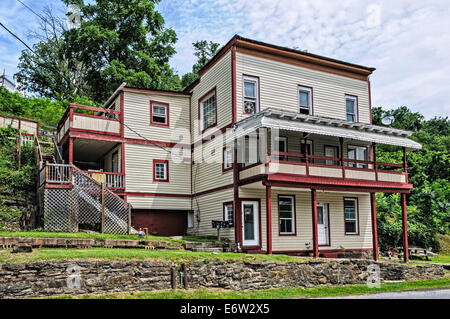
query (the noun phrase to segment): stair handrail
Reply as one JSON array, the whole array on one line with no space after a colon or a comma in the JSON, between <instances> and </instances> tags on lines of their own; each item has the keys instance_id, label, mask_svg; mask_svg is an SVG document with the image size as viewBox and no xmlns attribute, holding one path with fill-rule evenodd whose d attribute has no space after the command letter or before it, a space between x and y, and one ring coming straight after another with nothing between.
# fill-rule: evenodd
<instances>
[{"instance_id":1,"label":"stair handrail","mask_svg":"<svg viewBox=\"0 0 450 319\"><path fill-rule=\"evenodd\" d=\"M63 162L62 155L56 142L55 134L52 138L53 143L54 145L55 150L56 148L57 159L58 157L58 162L61 163Z\"/></svg>"},{"instance_id":2,"label":"stair handrail","mask_svg":"<svg viewBox=\"0 0 450 319\"><path fill-rule=\"evenodd\" d=\"M39 140L37 136L35 134L34 136L34 140L35 138L36 145L38 156L39 164L39 168L42 169L43 163L42 152L40 146Z\"/></svg>"}]
</instances>

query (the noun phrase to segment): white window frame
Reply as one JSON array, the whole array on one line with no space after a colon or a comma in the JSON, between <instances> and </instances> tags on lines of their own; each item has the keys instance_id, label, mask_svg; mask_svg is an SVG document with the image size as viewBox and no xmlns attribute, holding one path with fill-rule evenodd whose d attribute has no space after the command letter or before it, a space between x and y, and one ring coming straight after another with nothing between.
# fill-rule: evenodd
<instances>
[{"instance_id":1,"label":"white window frame","mask_svg":"<svg viewBox=\"0 0 450 319\"><path fill-rule=\"evenodd\" d=\"M210 93L200 101L200 120L201 130L203 131L217 124L216 122L217 120L217 100L216 91ZM214 113L212 113L214 117L214 122L207 127L205 127L205 118L204 120L205 112L204 114L205 102L207 101L214 96Z\"/></svg>"},{"instance_id":2,"label":"white window frame","mask_svg":"<svg viewBox=\"0 0 450 319\"><path fill-rule=\"evenodd\" d=\"M193 211L189 211L187 217L187 227L190 228L194 228L194 223L195 215Z\"/></svg>"},{"instance_id":3,"label":"white window frame","mask_svg":"<svg viewBox=\"0 0 450 319\"><path fill-rule=\"evenodd\" d=\"M313 100L312 93L312 88L299 85L298 88L298 105L299 109L298 112L302 114L301 111L303 109L308 109L308 115L312 115L312 102L313 104L312 98ZM305 92L308 93L308 104L310 104L306 107L301 105L301 101L300 94L301 92Z\"/></svg>"},{"instance_id":4,"label":"white window frame","mask_svg":"<svg viewBox=\"0 0 450 319\"><path fill-rule=\"evenodd\" d=\"M279 195L278 197L279 221L279 234L282 235L293 235L296 233L295 230L296 225L295 224L295 209L294 204L295 206L295 200L294 196L290 195ZM289 198L291 201L291 209L290 214L291 212L291 218L281 217L281 209L280 200L283 198ZM282 222L282 220L291 220L291 231L287 232L283 232L281 228Z\"/></svg>"},{"instance_id":5,"label":"white window frame","mask_svg":"<svg viewBox=\"0 0 450 319\"><path fill-rule=\"evenodd\" d=\"M259 112L259 79L258 77L248 76L244 76L243 79L243 112L246 114L255 114ZM255 86L255 96L246 96L245 88L245 84L246 82L250 82L254 84ZM245 110L245 102L248 102L246 101L255 102L255 112L253 113L247 113Z\"/></svg>"},{"instance_id":6,"label":"white window frame","mask_svg":"<svg viewBox=\"0 0 450 319\"><path fill-rule=\"evenodd\" d=\"M359 233L359 229L358 210L358 200L355 198L344 198L344 231L346 235L358 235ZM356 218L350 219L347 218L345 202L347 201L354 201L355 217ZM347 232L346 225L345 225L348 221L353 222L355 222L355 231L353 232Z\"/></svg>"},{"instance_id":7,"label":"white window frame","mask_svg":"<svg viewBox=\"0 0 450 319\"><path fill-rule=\"evenodd\" d=\"M232 226L234 222L233 207L233 203L227 203L223 205L224 213L224 220L226 221L230 221L230 213L231 215L231 221L229 225Z\"/></svg>"},{"instance_id":8,"label":"white window frame","mask_svg":"<svg viewBox=\"0 0 450 319\"><path fill-rule=\"evenodd\" d=\"M159 102L152 102L151 108L152 106L152 117L151 122L152 124L161 125L167 125L168 123L168 105L157 103ZM164 109L164 115L155 112L155 106L160 107ZM160 118L164 118L164 123L160 122L154 121L154 118L155 116Z\"/></svg>"},{"instance_id":9,"label":"white window frame","mask_svg":"<svg viewBox=\"0 0 450 319\"><path fill-rule=\"evenodd\" d=\"M156 162L155 165L155 180L162 181L166 181L168 180L167 175L167 167L168 163L166 162ZM158 165L162 165L163 167L163 173L164 177L163 178L159 178L158 175Z\"/></svg>"},{"instance_id":10,"label":"white window frame","mask_svg":"<svg viewBox=\"0 0 450 319\"><path fill-rule=\"evenodd\" d=\"M347 117L349 114L353 116L354 117L354 121L352 122L358 122L358 98L355 96L345 95L345 104L346 120L349 121L347 118ZM347 111L347 107L346 107L348 99L354 102L354 113L348 113Z\"/></svg>"},{"instance_id":11,"label":"white window frame","mask_svg":"<svg viewBox=\"0 0 450 319\"><path fill-rule=\"evenodd\" d=\"M223 168L224 170L232 168L233 162L233 148L229 146L223 149Z\"/></svg>"},{"instance_id":12,"label":"white window frame","mask_svg":"<svg viewBox=\"0 0 450 319\"><path fill-rule=\"evenodd\" d=\"M362 146L348 145L347 148L347 157L348 159L361 160L365 161L369 159L368 158L369 151L368 147ZM351 162L348 162L348 166L351 167L363 168L367 168L368 166L367 164ZM364 150L365 152L365 157L364 159L358 158L359 150ZM354 150L355 152L355 158L350 158L349 153L350 150Z\"/></svg>"}]
</instances>

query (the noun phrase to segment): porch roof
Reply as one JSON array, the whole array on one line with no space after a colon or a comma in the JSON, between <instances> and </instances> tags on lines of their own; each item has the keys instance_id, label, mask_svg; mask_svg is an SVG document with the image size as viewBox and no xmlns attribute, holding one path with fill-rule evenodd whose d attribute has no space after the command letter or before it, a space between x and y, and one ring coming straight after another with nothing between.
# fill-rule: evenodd
<instances>
[{"instance_id":1,"label":"porch roof","mask_svg":"<svg viewBox=\"0 0 450 319\"><path fill-rule=\"evenodd\" d=\"M339 137L355 140L405 147L408 151L421 149L422 145L408 138L414 132L391 128L330 118L307 115L270 108L267 109L240 121L234 124L232 134L228 135L225 141L227 144L236 139L246 135L261 127L295 131L328 136Z\"/></svg>"}]
</instances>

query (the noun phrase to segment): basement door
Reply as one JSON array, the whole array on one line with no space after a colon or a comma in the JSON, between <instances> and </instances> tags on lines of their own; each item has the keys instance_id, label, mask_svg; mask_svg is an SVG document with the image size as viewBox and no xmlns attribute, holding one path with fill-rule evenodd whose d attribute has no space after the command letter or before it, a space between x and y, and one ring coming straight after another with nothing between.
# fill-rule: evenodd
<instances>
[{"instance_id":1,"label":"basement door","mask_svg":"<svg viewBox=\"0 0 450 319\"><path fill-rule=\"evenodd\" d=\"M242 201L242 230L243 246L259 246L259 206L257 201Z\"/></svg>"},{"instance_id":2,"label":"basement door","mask_svg":"<svg viewBox=\"0 0 450 319\"><path fill-rule=\"evenodd\" d=\"M320 245L327 246L330 244L329 235L329 219L328 204L324 203L322 204L317 204L317 213L318 219L317 217L318 237L318 244Z\"/></svg>"}]
</instances>

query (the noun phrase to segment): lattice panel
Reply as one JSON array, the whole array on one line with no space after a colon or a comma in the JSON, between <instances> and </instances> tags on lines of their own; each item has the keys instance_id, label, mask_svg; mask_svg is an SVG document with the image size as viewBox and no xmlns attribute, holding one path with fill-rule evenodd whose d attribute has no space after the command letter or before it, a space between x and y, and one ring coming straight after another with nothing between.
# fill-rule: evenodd
<instances>
[{"instance_id":1,"label":"lattice panel","mask_svg":"<svg viewBox=\"0 0 450 319\"><path fill-rule=\"evenodd\" d=\"M46 231L61 232L78 232L78 227L77 212L73 207L74 198L71 189L45 189L44 194L44 227Z\"/></svg>"},{"instance_id":2,"label":"lattice panel","mask_svg":"<svg viewBox=\"0 0 450 319\"><path fill-rule=\"evenodd\" d=\"M127 234L129 230L128 227L128 221L129 217L128 212L128 204L122 200L116 195L111 192L105 192L105 227L104 231L107 233Z\"/></svg>"}]
</instances>

